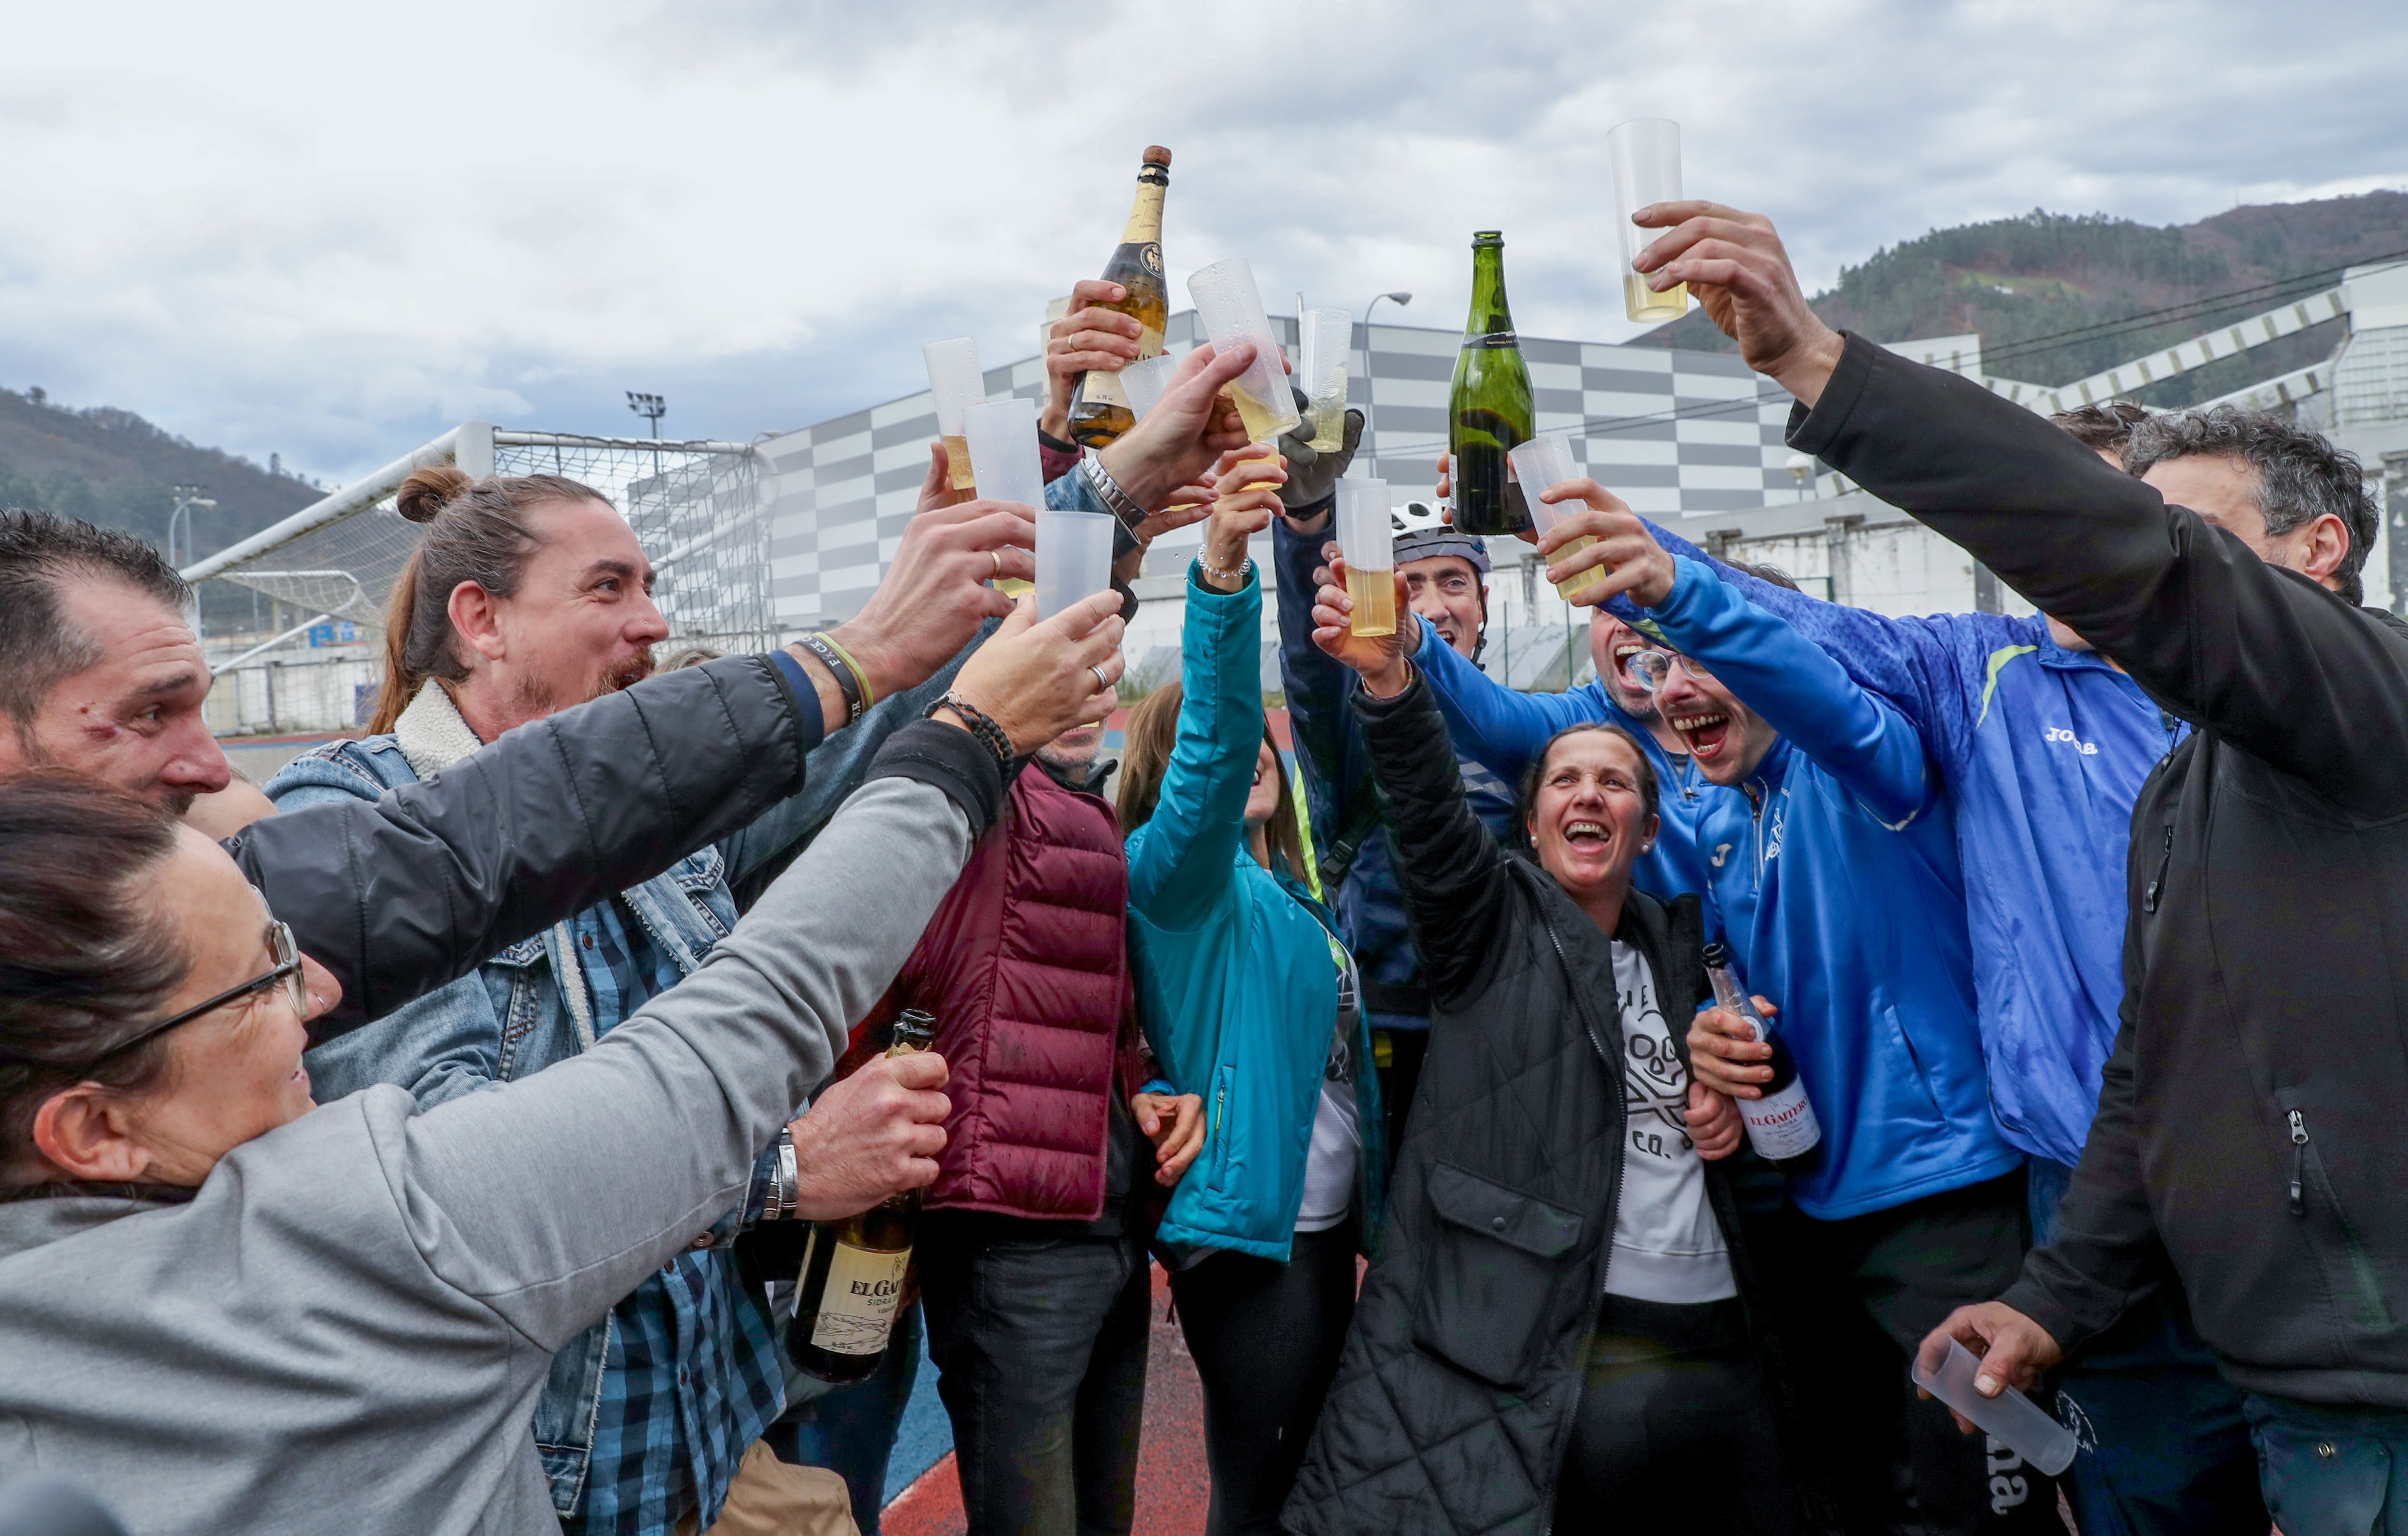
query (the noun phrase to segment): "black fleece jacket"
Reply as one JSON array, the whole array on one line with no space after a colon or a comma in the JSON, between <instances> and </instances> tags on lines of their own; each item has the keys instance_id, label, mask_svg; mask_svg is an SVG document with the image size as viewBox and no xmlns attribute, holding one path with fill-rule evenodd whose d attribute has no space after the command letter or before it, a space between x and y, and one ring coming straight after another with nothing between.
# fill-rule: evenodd
<instances>
[{"instance_id":1,"label":"black fleece jacket","mask_svg":"<svg viewBox=\"0 0 2408 1536\"><path fill-rule=\"evenodd\" d=\"M2237 1385L2307 1401L2408 1406L2408 1213L2393 1179L2408 1091L2408 625L2258 558L2243 543L2109 466L2050 423L1952 374L1913 364L1855 337L1813 410L1793 413L1789 440L1960 545L2124 668L2160 706L2197 727L2145 783L2133 813L2122 1026L2057 1242L2032 1254L2005 1299L2076 1348L2170 1276L2183 1285L2199 1328Z\"/></svg>"}]
</instances>

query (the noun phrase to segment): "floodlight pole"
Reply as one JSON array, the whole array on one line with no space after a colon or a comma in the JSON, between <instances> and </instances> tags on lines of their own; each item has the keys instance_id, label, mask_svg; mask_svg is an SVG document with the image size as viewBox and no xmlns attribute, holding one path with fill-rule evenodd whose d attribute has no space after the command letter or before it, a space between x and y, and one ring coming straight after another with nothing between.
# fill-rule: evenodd
<instances>
[{"instance_id":1,"label":"floodlight pole","mask_svg":"<svg viewBox=\"0 0 2408 1536\"><path fill-rule=\"evenodd\" d=\"M648 420L651 427L651 435L656 442L659 438L659 423L666 412L665 396L654 394L627 390L626 395L629 409ZM662 472L657 449L654 453L656 480Z\"/></svg>"}]
</instances>

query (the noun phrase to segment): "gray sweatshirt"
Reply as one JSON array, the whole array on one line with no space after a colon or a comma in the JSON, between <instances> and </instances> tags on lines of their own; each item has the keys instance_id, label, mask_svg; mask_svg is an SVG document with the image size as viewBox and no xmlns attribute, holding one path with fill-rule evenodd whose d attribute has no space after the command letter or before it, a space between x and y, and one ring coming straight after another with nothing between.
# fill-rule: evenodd
<instances>
[{"instance_id":1,"label":"gray sweatshirt","mask_svg":"<svg viewBox=\"0 0 2408 1536\"><path fill-rule=\"evenodd\" d=\"M552 1354L738 1201L760 1147L830 1068L848 1030L887 986L968 858L973 831L944 791L910 778L868 782L697 971L579 1056L521 1081L422 1113L406 1089L380 1085L321 1108L226 1155L188 1205L60 1198L0 1204L0 1478L38 1471L72 1479L106 1500L135 1533L557 1532L528 1425Z\"/></svg>"}]
</instances>

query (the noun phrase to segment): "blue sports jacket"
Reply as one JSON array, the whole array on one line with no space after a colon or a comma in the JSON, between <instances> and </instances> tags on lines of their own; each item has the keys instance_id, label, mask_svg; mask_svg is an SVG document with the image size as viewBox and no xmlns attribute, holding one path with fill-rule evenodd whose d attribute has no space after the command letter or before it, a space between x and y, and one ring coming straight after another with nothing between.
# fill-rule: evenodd
<instances>
[{"instance_id":1,"label":"blue sports jacket","mask_svg":"<svg viewBox=\"0 0 2408 1536\"><path fill-rule=\"evenodd\" d=\"M1682 561L1672 594L1639 622L1672 647L1698 657L1783 735L1741 790L1705 792L1694 827L1709 897L1746 986L1774 1000L1826 1138L1822 1164L1789 1182L1792 1199L1812 1217L1841 1220L2007 1173L2021 1160L2000 1135L1989 1111L1972 992L1962 882L1945 794L1909 720L1852 681L1829 657L1696 561ZM1511 703L1510 690L1463 690L1455 705L1471 719ZM1583 718L1613 718L1594 705Z\"/></svg>"},{"instance_id":2,"label":"blue sports jacket","mask_svg":"<svg viewBox=\"0 0 2408 1536\"><path fill-rule=\"evenodd\" d=\"M1912 720L1949 789L1949 806L1967 875L1966 903L1975 988L1994 1113L2007 1140L2020 1150L2071 1166L2079 1160L2098 1102L2102 1070L2117 1031L2127 900L2126 866L2131 810L2146 777L2188 730L2100 657L2057 645L2042 618L1969 613L1898 619L1813 598L1729 569L1667 530L1649 524L1659 544L1676 555L1705 562L1758 606L1783 618Z\"/></svg>"},{"instance_id":3,"label":"blue sports jacket","mask_svg":"<svg viewBox=\"0 0 2408 1536\"><path fill-rule=\"evenodd\" d=\"M1264 728L1258 653L1262 594L1258 578L1229 595L1198 584L1190 570L1182 640L1182 703L1154 814L1128 836L1130 953L1146 1033L1168 1082L1205 1099L1208 1141L1175 1190L1157 1234L1164 1243L1229 1250L1285 1262L1303 1195L1305 1168L1340 1001L1337 940L1303 887L1262 868L1250 854L1243 817ZM1366 1246L1375 1254L1384 1205L1384 1124L1376 1072L1357 1071L1358 1193ZM1357 1014L1354 1060L1371 1062L1368 1017Z\"/></svg>"}]
</instances>

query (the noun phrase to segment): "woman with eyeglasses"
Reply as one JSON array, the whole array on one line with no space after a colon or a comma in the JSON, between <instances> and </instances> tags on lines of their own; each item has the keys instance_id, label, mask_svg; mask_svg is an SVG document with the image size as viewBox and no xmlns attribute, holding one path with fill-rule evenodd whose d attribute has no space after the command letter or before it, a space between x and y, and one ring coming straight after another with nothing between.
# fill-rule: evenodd
<instances>
[{"instance_id":1,"label":"woman with eyeglasses","mask_svg":"<svg viewBox=\"0 0 2408 1536\"><path fill-rule=\"evenodd\" d=\"M896 732L846 807L696 972L570 1063L422 1112L406 1090L384 1085L316 1108L300 1060L309 1021L336 1005L336 981L295 947L225 850L146 802L76 776L38 775L0 783L0 1479L37 1470L80 1482L142 1532L558 1530L527 1423L553 1350L698 1235L744 1193L756 1153L828 1069L846 1032L886 985L1000 801L1003 760L1108 711L1120 628L1108 594L1032 630L1025 609L967 664L936 717ZM836 1217L934 1176L944 1065L933 1055L878 1063L824 1093L797 1129L798 1218Z\"/></svg>"}]
</instances>

